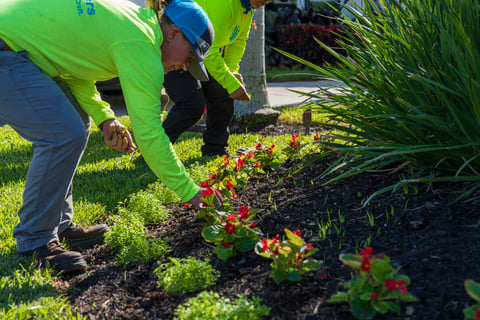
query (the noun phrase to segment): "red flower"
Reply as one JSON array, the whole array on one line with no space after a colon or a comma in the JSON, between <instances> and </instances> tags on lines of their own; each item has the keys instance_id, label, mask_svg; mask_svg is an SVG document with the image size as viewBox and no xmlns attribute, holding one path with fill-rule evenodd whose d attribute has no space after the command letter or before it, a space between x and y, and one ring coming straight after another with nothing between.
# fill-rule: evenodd
<instances>
[{"instance_id":1,"label":"red flower","mask_svg":"<svg viewBox=\"0 0 480 320\"><path fill-rule=\"evenodd\" d=\"M361 265L361 270L363 270L365 272L370 272L371 266L371 264L369 260L367 259L363 259Z\"/></svg>"},{"instance_id":2,"label":"red flower","mask_svg":"<svg viewBox=\"0 0 480 320\"><path fill-rule=\"evenodd\" d=\"M227 190L232 190L234 186L232 182L230 180L226 180L225 182Z\"/></svg>"},{"instance_id":3,"label":"red flower","mask_svg":"<svg viewBox=\"0 0 480 320\"><path fill-rule=\"evenodd\" d=\"M389 278L388 279L387 278L385 282L385 286L389 291L393 291L397 288L396 281L393 279Z\"/></svg>"},{"instance_id":4,"label":"red flower","mask_svg":"<svg viewBox=\"0 0 480 320\"><path fill-rule=\"evenodd\" d=\"M480 308L478 308L475 313L474 318L475 319L480 319Z\"/></svg>"},{"instance_id":5,"label":"red flower","mask_svg":"<svg viewBox=\"0 0 480 320\"><path fill-rule=\"evenodd\" d=\"M305 245L307 249L312 249L313 248L313 244L309 243L306 243Z\"/></svg>"},{"instance_id":6,"label":"red flower","mask_svg":"<svg viewBox=\"0 0 480 320\"><path fill-rule=\"evenodd\" d=\"M237 169L243 168L245 164L244 159L238 158L236 162L236 166L234 170L236 172L239 170Z\"/></svg>"},{"instance_id":7,"label":"red flower","mask_svg":"<svg viewBox=\"0 0 480 320\"><path fill-rule=\"evenodd\" d=\"M299 230L295 231L292 231L292 233L300 237L301 235L301 231Z\"/></svg>"},{"instance_id":8,"label":"red flower","mask_svg":"<svg viewBox=\"0 0 480 320\"><path fill-rule=\"evenodd\" d=\"M231 242L224 242L223 245L224 248L228 248L231 244L234 244Z\"/></svg>"},{"instance_id":9,"label":"red flower","mask_svg":"<svg viewBox=\"0 0 480 320\"><path fill-rule=\"evenodd\" d=\"M248 207L242 205L241 207L240 205L238 212L241 219L245 219L248 218L249 214L249 210Z\"/></svg>"},{"instance_id":10,"label":"red flower","mask_svg":"<svg viewBox=\"0 0 480 320\"><path fill-rule=\"evenodd\" d=\"M404 294L408 293L408 289L404 286L400 286L402 287L399 287L399 291L403 294Z\"/></svg>"},{"instance_id":11,"label":"red flower","mask_svg":"<svg viewBox=\"0 0 480 320\"><path fill-rule=\"evenodd\" d=\"M373 249L370 247L365 247L364 249L360 249L360 253L363 259L364 258L369 258L373 252Z\"/></svg>"},{"instance_id":12,"label":"red flower","mask_svg":"<svg viewBox=\"0 0 480 320\"><path fill-rule=\"evenodd\" d=\"M275 243L279 243L279 240L280 236L278 233L273 240L272 238L272 242Z\"/></svg>"},{"instance_id":13,"label":"red flower","mask_svg":"<svg viewBox=\"0 0 480 320\"><path fill-rule=\"evenodd\" d=\"M246 158L249 159L253 158L255 153L252 151L248 153Z\"/></svg>"},{"instance_id":14,"label":"red flower","mask_svg":"<svg viewBox=\"0 0 480 320\"><path fill-rule=\"evenodd\" d=\"M183 207L187 209L190 208L191 204L189 203L183 203Z\"/></svg>"},{"instance_id":15,"label":"red flower","mask_svg":"<svg viewBox=\"0 0 480 320\"><path fill-rule=\"evenodd\" d=\"M237 219L235 214L230 214L227 219L230 221L236 221Z\"/></svg>"},{"instance_id":16,"label":"red flower","mask_svg":"<svg viewBox=\"0 0 480 320\"><path fill-rule=\"evenodd\" d=\"M314 141L321 139L320 138L318 134L318 133L313 137Z\"/></svg>"},{"instance_id":17,"label":"red flower","mask_svg":"<svg viewBox=\"0 0 480 320\"><path fill-rule=\"evenodd\" d=\"M290 142L290 146L294 147L292 146L298 146L299 144L300 143L295 140L294 140Z\"/></svg>"},{"instance_id":18,"label":"red flower","mask_svg":"<svg viewBox=\"0 0 480 320\"><path fill-rule=\"evenodd\" d=\"M262 143L261 142L259 143L255 146L256 151L257 150L262 150Z\"/></svg>"},{"instance_id":19,"label":"red flower","mask_svg":"<svg viewBox=\"0 0 480 320\"><path fill-rule=\"evenodd\" d=\"M254 222L250 224L249 228L254 228L258 225Z\"/></svg>"},{"instance_id":20,"label":"red flower","mask_svg":"<svg viewBox=\"0 0 480 320\"><path fill-rule=\"evenodd\" d=\"M374 292L375 293L371 293L370 298L371 300L375 300L378 296L378 294Z\"/></svg>"},{"instance_id":21,"label":"red flower","mask_svg":"<svg viewBox=\"0 0 480 320\"><path fill-rule=\"evenodd\" d=\"M201 191L203 197L206 197L210 195L214 194L214 190L211 188L207 188L209 189L205 189Z\"/></svg>"},{"instance_id":22,"label":"red flower","mask_svg":"<svg viewBox=\"0 0 480 320\"><path fill-rule=\"evenodd\" d=\"M321 273L320 274L320 279L323 280L327 279L328 276L327 273L323 272Z\"/></svg>"},{"instance_id":23,"label":"red flower","mask_svg":"<svg viewBox=\"0 0 480 320\"><path fill-rule=\"evenodd\" d=\"M275 145L271 145L268 149L269 156L270 155L272 155L274 147L275 147Z\"/></svg>"},{"instance_id":24,"label":"red flower","mask_svg":"<svg viewBox=\"0 0 480 320\"><path fill-rule=\"evenodd\" d=\"M228 156L225 156L223 160L223 166L226 167L230 164Z\"/></svg>"},{"instance_id":25,"label":"red flower","mask_svg":"<svg viewBox=\"0 0 480 320\"><path fill-rule=\"evenodd\" d=\"M256 167L260 167L261 166L261 162L256 162L255 165Z\"/></svg>"},{"instance_id":26,"label":"red flower","mask_svg":"<svg viewBox=\"0 0 480 320\"><path fill-rule=\"evenodd\" d=\"M268 245L268 242L266 238L263 238L262 241L262 246L261 250L264 251L266 251L270 249Z\"/></svg>"},{"instance_id":27,"label":"red flower","mask_svg":"<svg viewBox=\"0 0 480 320\"><path fill-rule=\"evenodd\" d=\"M239 196L235 193L231 196L235 199L239 198L237 197Z\"/></svg>"},{"instance_id":28,"label":"red flower","mask_svg":"<svg viewBox=\"0 0 480 320\"><path fill-rule=\"evenodd\" d=\"M224 228L224 230L225 230L227 234L231 234L235 233L236 229L236 226L232 224L227 222Z\"/></svg>"},{"instance_id":29,"label":"red flower","mask_svg":"<svg viewBox=\"0 0 480 320\"><path fill-rule=\"evenodd\" d=\"M205 187L205 188L209 186L209 183L205 181L203 182L201 182L201 187Z\"/></svg>"}]
</instances>

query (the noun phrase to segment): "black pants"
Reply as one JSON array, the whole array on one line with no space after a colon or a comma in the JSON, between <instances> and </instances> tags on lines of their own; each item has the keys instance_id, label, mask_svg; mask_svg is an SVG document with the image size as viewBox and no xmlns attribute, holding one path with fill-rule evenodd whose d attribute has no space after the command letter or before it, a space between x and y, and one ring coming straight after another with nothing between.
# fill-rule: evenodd
<instances>
[{"instance_id":1,"label":"black pants","mask_svg":"<svg viewBox=\"0 0 480 320\"><path fill-rule=\"evenodd\" d=\"M204 144L201 149L203 155L212 155L225 154L228 143L229 131L228 127L233 117L234 111L234 101L229 96L227 91L210 75L208 82L201 82L197 80L187 71L179 70L167 73L165 76L164 86L168 95L175 103L165 120L163 126L172 143L176 141L180 135L196 123L202 117L205 106L207 111L206 129L203 135L203 140Z\"/></svg>"}]
</instances>

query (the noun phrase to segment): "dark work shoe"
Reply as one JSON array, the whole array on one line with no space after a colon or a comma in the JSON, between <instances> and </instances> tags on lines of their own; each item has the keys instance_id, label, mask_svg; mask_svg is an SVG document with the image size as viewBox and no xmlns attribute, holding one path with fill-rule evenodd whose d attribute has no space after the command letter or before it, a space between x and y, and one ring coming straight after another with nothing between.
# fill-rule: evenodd
<instances>
[{"instance_id":1,"label":"dark work shoe","mask_svg":"<svg viewBox=\"0 0 480 320\"><path fill-rule=\"evenodd\" d=\"M103 224L96 225L88 227L83 227L77 224L73 223L59 235L60 241L64 241L68 245L70 249L77 250L90 248L94 245L103 243L104 237L106 233L110 231L107 225Z\"/></svg>"},{"instance_id":2,"label":"dark work shoe","mask_svg":"<svg viewBox=\"0 0 480 320\"><path fill-rule=\"evenodd\" d=\"M56 240L30 251L24 252L19 252L19 254L28 257L34 256L39 263L42 268L48 264L53 267L55 271L65 274L84 270L87 268L87 264L80 253L75 251L68 251Z\"/></svg>"}]
</instances>

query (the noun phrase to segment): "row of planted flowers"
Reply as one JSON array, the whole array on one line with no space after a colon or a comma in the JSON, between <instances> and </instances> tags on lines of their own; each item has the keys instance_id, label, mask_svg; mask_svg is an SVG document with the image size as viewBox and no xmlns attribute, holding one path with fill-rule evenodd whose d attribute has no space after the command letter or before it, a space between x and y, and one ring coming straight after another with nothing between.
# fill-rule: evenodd
<instances>
[{"instance_id":1,"label":"row of planted flowers","mask_svg":"<svg viewBox=\"0 0 480 320\"><path fill-rule=\"evenodd\" d=\"M325 151L327 140L317 134L312 137L293 135L287 145L280 151L273 145L267 146L261 141L253 148L247 149L237 158L222 158L218 166L210 168L211 173L206 181L202 182L203 207L196 215L205 221L202 230L202 235L205 241L217 244L213 251L221 260L225 261L234 256L253 250L259 255L271 260L272 271L270 275L277 284L286 281L300 281L303 274L321 269L322 261L315 260L312 256L318 251L311 243L304 241L300 230L293 231L285 229L285 237L278 234L271 238L264 237L263 233L257 224L257 210L241 205L234 207L232 199L238 199L236 192L247 185L249 178L257 174L266 174L279 168L284 161L298 162L310 153ZM419 301L407 290L411 280L406 276L398 273L399 269L392 265L388 256L382 253L374 254L372 248L366 246L357 254L341 254L340 259L344 266L352 270L352 279L342 284L347 290L339 292L327 301L332 303L343 302L349 304L352 314L358 319L372 319L379 313L384 314L390 311L401 314L400 301ZM161 257L170 251L163 239L149 238L145 241L147 230L140 221L134 222L129 214L129 222L115 224L106 240L107 244L113 249L124 248L117 256L126 264L134 256L136 261L146 261L153 256ZM155 271L158 275L161 286L171 295L180 295L193 290L207 287L214 283L218 275L207 262L190 259L180 261L170 258L171 263L161 264ZM465 286L467 292L478 304L464 309L465 319L480 319L480 284L467 279ZM258 300L248 301L241 298L238 303L254 304L259 315L268 315L268 310L262 306ZM201 302L209 301L215 306L214 299L220 298L212 292L205 292L197 297ZM215 194L216 190L222 195L224 202L221 208L215 206ZM201 305L192 319L208 309L205 305ZM154 223L158 218L144 216L143 221ZM130 201L130 207L137 202L144 203L144 201ZM146 211L151 214L153 207L149 207ZM180 272L176 277L171 273ZM149 199L151 205L155 199ZM188 308L194 310L194 305Z\"/></svg>"},{"instance_id":2,"label":"row of planted flowers","mask_svg":"<svg viewBox=\"0 0 480 320\"><path fill-rule=\"evenodd\" d=\"M251 176L260 173L266 173L279 167L284 160L296 161L301 160L307 153L318 152L324 147L318 134L313 137L313 141L305 141L308 139L297 134L292 136L288 146L278 153L274 145L268 146L260 141L254 148L247 150L237 158L224 157L219 166L211 169L212 173L206 181L202 182L203 207L198 211L198 217L205 220L201 235L205 240L217 244L213 251L220 259L225 261L233 256L252 250L262 257L272 260L272 271L270 275L277 284L286 281L300 281L305 273L321 269L322 262L311 257L319 249L314 248L312 243L305 242L299 230L294 231L287 229L283 238L278 234L271 238L264 237L255 220L257 212L241 204L236 210L230 200L237 198L235 189L244 187ZM407 287L411 283L407 276L399 274L390 262L389 257L383 254L374 255L371 247L361 249L360 254L344 254L339 257L345 266L353 270L353 280L343 285L349 290L336 294L328 302L346 302L350 304L353 315L360 319L371 319L378 313L384 314L390 311L401 314L400 306L394 301L419 301L416 297L409 293ZM223 196L224 203L221 208L215 207L215 190Z\"/></svg>"}]
</instances>

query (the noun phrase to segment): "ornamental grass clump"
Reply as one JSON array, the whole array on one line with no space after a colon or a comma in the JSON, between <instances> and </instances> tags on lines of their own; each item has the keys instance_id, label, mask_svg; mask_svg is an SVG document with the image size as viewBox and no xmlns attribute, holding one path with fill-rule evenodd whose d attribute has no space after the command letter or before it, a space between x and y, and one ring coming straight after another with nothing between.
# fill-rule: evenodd
<instances>
[{"instance_id":1,"label":"ornamental grass clump","mask_svg":"<svg viewBox=\"0 0 480 320\"><path fill-rule=\"evenodd\" d=\"M335 50L318 40L319 45L335 56L339 63L325 67L318 66L284 52L288 56L318 71L319 77L339 81L341 89L339 94L320 89L307 95L320 99L317 107L311 107L330 113L330 117L320 123L337 131L332 136L335 142L328 143L333 152L341 151L345 156L323 173L322 177L333 176L332 181L377 168L389 168L393 170L402 165L408 165L412 169L407 177L377 193L398 190L403 186L410 183L445 181L476 181L475 187L463 194L468 194L480 186L480 63L479 41L480 37L480 8L478 1L466 0L384 0L380 1L366 0L366 9L356 8L352 11L353 19L342 18L345 34L337 41ZM318 156L319 160L329 152Z\"/></svg>"},{"instance_id":2,"label":"ornamental grass clump","mask_svg":"<svg viewBox=\"0 0 480 320\"><path fill-rule=\"evenodd\" d=\"M304 273L320 269L323 263L314 259L308 258L317 251L311 243L307 243L302 239L300 230L292 231L284 229L287 239L281 240L278 234L273 239L263 238L255 245L255 252L261 256L273 260L271 264L273 270L270 275L277 284L287 280L293 282L300 281Z\"/></svg>"},{"instance_id":3,"label":"ornamental grass clump","mask_svg":"<svg viewBox=\"0 0 480 320\"><path fill-rule=\"evenodd\" d=\"M341 284L349 290L345 292L340 292L336 294L327 301L330 303L345 302L349 303L353 315L358 319L373 319L378 313L385 314L391 310L400 316L401 309L397 301L415 302L419 300L416 297L409 293L407 287L410 283L410 279L406 276L397 273L398 269L394 269L390 262L389 257L383 254L377 254L373 255L373 250L370 246L360 250L360 254L341 254L340 259L345 266L353 270L352 281Z\"/></svg>"},{"instance_id":4,"label":"ornamental grass clump","mask_svg":"<svg viewBox=\"0 0 480 320\"><path fill-rule=\"evenodd\" d=\"M211 291L204 291L195 297L191 298L184 304L179 306L175 313L175 320L196 320L200 319L217 320L257 320L261 319L265 316L268 316L270 312L270 308L261 304L261 300L257 297L248 298L244 295L240 295L237 299L233 300L219 296L219 294Z\"/></svg>"},{"instance_id":5,"label":"ornamental grass clump","mask_svg":"<svg viewBox=\"0 0 480 320\"><path fill-rule=\"evenodd\" d=\"M214 285L220 273L211 266L208 258L204 261L191 257L184 259L169 258L170 262L161 265L154 270L154 273L158 276L159 282L159 287L161 287L169 294L173 296L178 296L186 293L200 291Z\"/></svg>"},{"instance_id":6,"label":"ornamental grass clump","mask_svg":"<svg viewBox=\"0 0 480 320\"><path fill-rule=\"evenodd\" d=\"M469 296L477 302L475 305L463 309L464 317L465 315L465 320L476 320L480 319L480 284L470 279L465 281L464 285L467 292Z\"/></svg>"}]
</instances>

